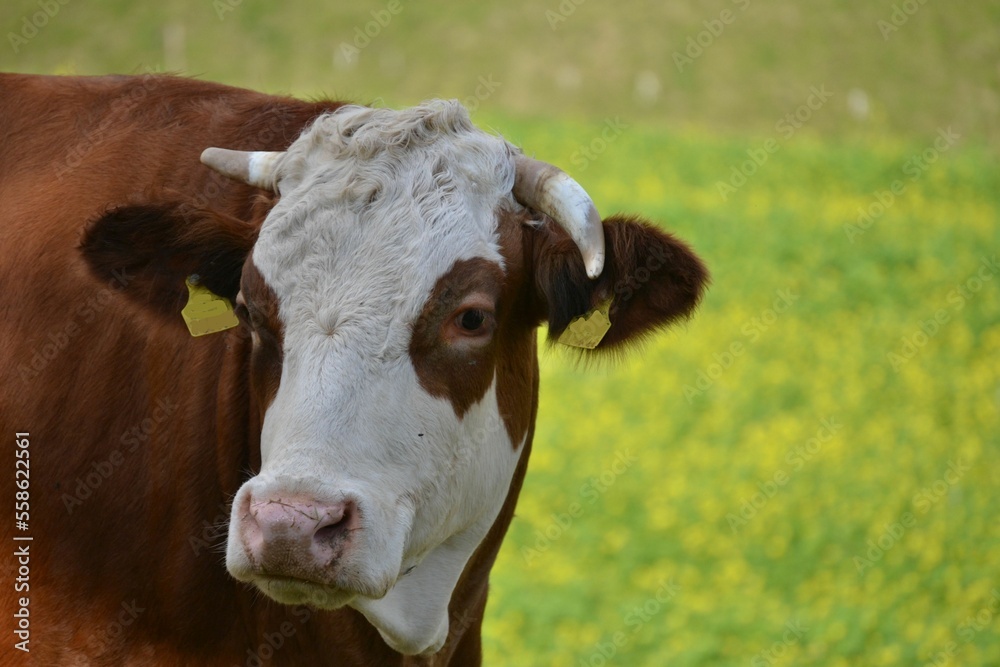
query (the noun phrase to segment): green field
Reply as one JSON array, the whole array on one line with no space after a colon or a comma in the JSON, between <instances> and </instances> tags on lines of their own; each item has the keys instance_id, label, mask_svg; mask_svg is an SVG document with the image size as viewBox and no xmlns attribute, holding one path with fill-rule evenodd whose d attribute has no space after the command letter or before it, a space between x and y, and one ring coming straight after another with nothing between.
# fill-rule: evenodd
<instances>
[{"instance_id":1,"label":"green field","mask_svg":"<svg viewBox=\"0 0 1000 667\"><path fill-rule=\"evenodd\" d=\"M716 189L717 175L747 158L744 147L762 144L675 136L639 126L628 132L582 177L603 210L641 210L695 243L713 270L714 282L703 307L690 324L662 337L620 367L577 370L556 353L545 356L540 421L532 464L516 520L495 574L486 638L490 664L571 666L604 664L647 665L921 665L955 645L947 665L1000 665L1000 522L996 515L1000 462L1000 224L1000 179L991 156L970 147L946 149L925 172L906 173L908 159L934 145L932 136L924 142L849 145L793 138L723 203ZM568 155L587 128L531 122L523 141L547 156ZM898 179L905 187L880 216L858 222L858 209L873 207Z\"/></svg>"},{"instance_id":2,"label":"green field","mask_svg":"<svg viewBox=\"0 0 1000 667\"><path fill-rule=\"evenodd\" d=\"M559 349L544 354L541 405L533 457L516 518L493 576L484 640L487 665L548 666L1000 665L1000 66L1000 3L917 2L895 31L880 34L878 20L892 20L895 1L617 3L581 2L483 4L406 3L351 60L342 50L388 1L325 7L296 1L275 7L250 0L169 0L151 5L70 0L16 54L8 39L0 48L0 68L23 71L88 73L177 69L238 85L308 95L330 94L398 106L436 95L469 100L480 125L498 130L536 157L562 165L590 191L602 212L640 212L691 242L712 269L713 283L697 316L617 364L582 368ZM689 65L677 67L673 56L727 9L735 16ZM16 33L39 4L19 0L0 8L0 27Z\"/></svg>"}]
</instances>

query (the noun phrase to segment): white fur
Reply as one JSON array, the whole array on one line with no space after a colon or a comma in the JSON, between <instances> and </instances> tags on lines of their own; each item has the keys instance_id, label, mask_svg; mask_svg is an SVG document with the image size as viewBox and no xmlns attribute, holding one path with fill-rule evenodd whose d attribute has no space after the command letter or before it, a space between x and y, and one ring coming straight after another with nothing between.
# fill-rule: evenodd
<instances>
[{"instance_id":1,"label":"white fur","mask_svg":"<svg viewBox=\"0 0 1000 667\"><path fill-rule=\"evenodd\" d=\"M270 189L274 187L277 166L283 153L278 152L256 151L249 154L247 162L248 182L259 187Z\"/></svg>"},{"instance_id":2,"label":"white fur","mask_svg":"<svg viewBox=\"0 0 1000 667\"><path fill-rule=\"evenodd\" d=\"M318 119L277 163L277 185L281 198L264 223L252 259L277 296L284 329L284 358L280 386L265 416L261 442L262 471L238 490L234 509L250 494L255 498L298 494L335 503L349 497L361 506L362 527L343 559L334 588L318 591L305 584L274 586L254 578L240 537L237 511L231 518L226 562L230 572L283 602L306 601L329 607L347 603L364 613L393 648L409 654L438 650L448 634L447 608L453 588L469 557L485 536L504 501L521 449L511 441L499 415L495 384L459 421L449 401L431 396L421 386L408 354L411 328L439 278L458 260L481 257L504 265L497 244L497 207L513 207L513 150L505 141L476 130L459 104L436 102L404 111L347 107Z\"/></svg>"}]
</instances>

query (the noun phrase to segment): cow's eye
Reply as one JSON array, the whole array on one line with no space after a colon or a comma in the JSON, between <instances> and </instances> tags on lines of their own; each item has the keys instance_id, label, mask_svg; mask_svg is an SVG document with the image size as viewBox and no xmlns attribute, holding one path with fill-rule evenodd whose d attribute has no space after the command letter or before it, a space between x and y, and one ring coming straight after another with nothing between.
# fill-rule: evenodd
<instances>
[{"instance_id":1,"label":"cow's eye","mask_svg":"<svg viewBox=\"0 0 1000 667\"><path fill-rule=\"evenodd\" d=\"M454 341L462 339L471 340L487 340L492 333L495 325L493 313L486 309L472 307L461 310L452 319L450 338Z\"/></svg>"},{"instance_id":2,"label":"cow's eye","mask_svg":"<svg viewBox=\"0 0 1000 667\"><path fill-rule=\"evenodd\" d=\"M466 296L448 318L443 321L442 336L447 343L464 347L469 345L478 346L490 341L496 327L496 318L495 313L496 299L487 293L473 292Z\"/></svg>"},{"instance_id":3,"label":"cow's eye","mask_svg":"<svg viewBox=\"0 0 1000 667\"><path fill-rule=\"evenodd\" d=\"M478 333L485 324L487 315L484 311L476 309L470 309L461 313L457 318L457 322L461 329L469 333Z\"/></svg>"}]
</instances>

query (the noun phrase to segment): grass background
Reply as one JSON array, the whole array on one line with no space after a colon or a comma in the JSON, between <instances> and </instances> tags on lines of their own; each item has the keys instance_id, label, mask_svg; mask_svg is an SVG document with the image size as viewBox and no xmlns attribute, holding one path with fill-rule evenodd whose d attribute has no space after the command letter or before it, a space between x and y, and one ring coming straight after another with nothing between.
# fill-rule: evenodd
<instances>
[{"instance_id":1,"label":"grass background","mask_svg":"<svg viewBox=\"0 0 1000 667\"><path fill-rule=\"evenodd\" d=\"M1000 665L1000 442L1000 270L994 259L1000 249L1000 4L831 0L815 2L528 2L448 4L443 2L267 3L256 0L170 0L148 5L117 0L66 0L34 34L25 27L47 2L15 0L0 5L0 69L47 73L139 72L168 69L268 91L406 105L432 96L468 100L480 125L496 129L535 156L564 166L589 189L601 210L641 212L690 241L712 267L714 283L698 316L615 367L581 370L556 350L543 356L542 402L535 449L517 517L496 568L484 634L486 662L492 665ZM814 87L832 93L817 109L802 108ZM777 147L759 167L746 162L767 145ZM895 180L903 187L881 211L879 205ZM745 184L725 191L735 169L744 171ZM626 127L609 138L600 136L609 120ZM703 46L678 67L691 39ZM789 135L786 115L799 112L799 126ZM960 137L945 146L938 137L949 129ZM862 228L858 209L875 213ZM354 42L367 25L372 37Z\"/></svg>"}]
</instances>

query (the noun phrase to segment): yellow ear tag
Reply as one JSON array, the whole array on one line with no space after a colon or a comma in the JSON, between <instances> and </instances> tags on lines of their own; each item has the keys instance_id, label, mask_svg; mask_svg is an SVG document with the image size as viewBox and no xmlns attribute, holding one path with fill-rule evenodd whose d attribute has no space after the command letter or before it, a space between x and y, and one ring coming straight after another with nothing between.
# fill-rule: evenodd
<instances>
[{"instance_id":1,"label":"yellow ear tag","mask_svg":"<svg viewBox=\"0 0 1000 667\"><path fill-rule=\"evenodd\" d=\"M187 278L185 282L189 293L188 301L181 313L191 335L195 337L218 332L238 326L239 322L228 299L217 295L198 283L198 276L194 275Z\"/></svg>"},{"instance_id":2,"label":"yellow ear tag","mask_svg":"<svg viewBox=\"0 0 1000 667\"><path fill-rule=\"evenodd\" d=\"M596 308L585 315L575 318L570 323L558 339L559 343L569 346L592 350L601 342L611 326L609 312L612 300L608 299Z\"/></svg>"}]
</instances>

